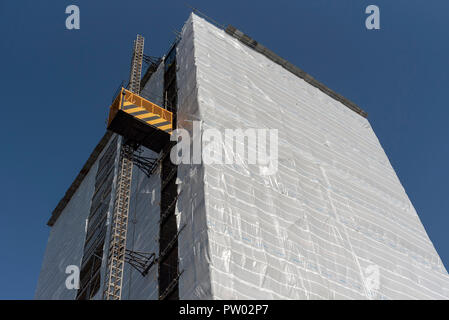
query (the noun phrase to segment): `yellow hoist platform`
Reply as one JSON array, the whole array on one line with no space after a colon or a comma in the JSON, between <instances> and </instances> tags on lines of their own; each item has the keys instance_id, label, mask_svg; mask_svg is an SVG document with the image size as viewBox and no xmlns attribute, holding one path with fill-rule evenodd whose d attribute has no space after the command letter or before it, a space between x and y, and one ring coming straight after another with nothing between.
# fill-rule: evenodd
<instances>
[{"instance_id":1,"label":"yellow hoist platform","mask_svg":"<svg viewBox=\"0 0 449 320\"><path fill-rule=\"evenodd\" d=\"M108 121L108 129L123 136L128 139L144 146L154 151L159 152L169 140L172 131L173 117L173 113L159 106L122 87L119 93L110 107L110 111Z\"/></svg>"}]
</instances>

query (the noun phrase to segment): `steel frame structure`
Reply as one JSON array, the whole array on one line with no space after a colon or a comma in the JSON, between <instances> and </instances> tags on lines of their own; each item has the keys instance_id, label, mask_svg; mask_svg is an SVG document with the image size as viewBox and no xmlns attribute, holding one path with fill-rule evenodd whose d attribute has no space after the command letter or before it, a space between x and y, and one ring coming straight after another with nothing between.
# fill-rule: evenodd
<instances>
[{"instance_id":1,"label":"steel frame structure","mask_svg":"<svg viewBox=\"0 0 449 320\"><path fill-rule=\"evenodd\" d=\"M120 155L119 168L114 206L112 215L112 219L107 261L106 270L105 284L103 292L103 299L108 300L120 300L121 298L126 249L129 207L131 188L134 150L132 146L126 143L122 143ZM130 91L138 94L140 91L140 84L144 44L144 39L141 35L137 35L137 39L134 42L134 48L131 63L131 68L129 84Z\"/></svg>"}]
</instances>

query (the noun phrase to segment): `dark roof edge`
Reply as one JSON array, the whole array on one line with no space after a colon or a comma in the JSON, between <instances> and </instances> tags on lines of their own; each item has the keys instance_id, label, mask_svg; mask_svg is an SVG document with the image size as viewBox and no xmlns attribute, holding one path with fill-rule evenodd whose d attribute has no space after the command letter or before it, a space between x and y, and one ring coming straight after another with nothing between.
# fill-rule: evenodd
<instances>
[{"instance_id":1,"label":"dark roof edge","mask_svg":"<svg viewBox=\"0 0 449 320\"><path fill-rule=\"evenodd\" d=\"M320 90L334 99L340 102L355 112L363 117L367 118L368 114L359 107L354 103L341 95L335 92L302 70L279 56L242 32L237 29L231 25L228 25L224 32L232 36L251 48L267 57L267 58L280 65L289 71L307 82Z\"/></svg>"},{"instance_id":2,"label":"dark roof edge","mask_svg":"<svg viewBox=\"0 0 449 320\"><path fill-rule=\"evenodd\" d=\"M91 154L79 173L69 188L66 192L64 196L53 211L50 218L47 223L48 226L53 226L56 221L82 182L92 166L95 162L102 151L107 144L109 140L113 133L108 130L104 135Z\"/></svg>"}]
</instances>

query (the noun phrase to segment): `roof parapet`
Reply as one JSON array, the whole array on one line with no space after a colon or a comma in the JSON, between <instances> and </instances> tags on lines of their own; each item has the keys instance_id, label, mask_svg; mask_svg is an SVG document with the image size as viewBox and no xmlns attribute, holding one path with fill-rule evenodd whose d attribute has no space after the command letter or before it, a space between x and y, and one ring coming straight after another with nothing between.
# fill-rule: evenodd
<instances>
[{"instance_id":1,"label":"roof parapet","mask_svg":"<svg viewBox=\"0 0 449 320\"><path fill-rule=\"evenodd\" d=\"M368 114L354 103L329 88L302 70L286 60L282 58L250 37L231 25L227 25L225 32L257 52L259 52L272 61L276 63L323 92L334 99L340 102L358 114L367 119Z\"/></svg>"}]
</instances>

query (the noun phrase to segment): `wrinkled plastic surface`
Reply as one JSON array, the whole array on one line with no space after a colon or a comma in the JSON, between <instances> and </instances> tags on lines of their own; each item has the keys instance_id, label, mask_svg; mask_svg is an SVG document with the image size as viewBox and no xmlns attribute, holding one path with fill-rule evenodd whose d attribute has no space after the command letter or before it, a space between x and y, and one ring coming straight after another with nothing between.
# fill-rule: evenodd
<instances>
[{"instance_id":1,"label":"wrinkled plastic surface","mask_svg":"<svg viewBox=\"0 0 449 320\"><path fill-rule=\"evenodd\" d=\"M194 165L179 164L178 169L178 190L179 194L176 211L178 223L178 229L184 227L183 231L179 234L178 243L179 270L183 272L179 282L179 299L212 299L209 259L209 247L205 197L205 187L204 182L205 168L202 164ZM194 49L192 17L186 23L183 29L182 38L177 48L177 70L178 100L177 123L178 128L188 130L191 137L193 121L202 119L199 106L198 95L198 85L196 79L196 70Z\"/></svg>"},{"instance_id":2,"label":"wrinkled plastic surface","mask_svg":"<svg viewBox=\"0 0 449 320\"><path fill-rule=\"evenodd\" d=\"M77 293L76 289L67 289L65 282L69 274L66 274L66 269L68 265L80 266L82 259L86 233L87 221L89 215L92 197L95 187L95 179L99 161L108 147L112 137L90 169L73 196L51 229L35 293L35 299L56 300L70 300L75 299Z\"/></svg>"},{"instance_id":3,"label":"wrinkled plastic surface","mask_svg":"<svg viewBox=\"0 0 449 320\"><path fill-rule=\"evenodd\" d=\"M368 121L333 99L197 16L192 15L183 28L181 41L177 48L178 126L192 132L192 120L201 120L203 129L274 128L279 130L279 169L274 175L260 176L260 167L248 165L179 165L177 178L179 197L177 205L178 229L185 227L178 237L179 270L183 272L179 282L180 299L413 299L447 299L449 295L449 278L415 211ZM76 291L65 288L66 266L81 264L86 226L98 163L95 163L58 219L52 227L35 295L36 299L75 299ZM135 251L158 252L160 184L159 171L149 178L134 166L131 197L127 248ZM158 299L157 266L153 267L145 278L126 263L122 293L122 299ZM163 69L161 65L143 90L141 95L162 106ZM144 155L156 157L151 151L146 150ZM377 286L374 277L377 269L378 273Z\"/></svg>"},{"instance_id":4,"label":"wrinkled plastic surface","mask_svg":"<svg viewBox=\"0 0 449 320\"><path fill-rule=\"evenodd\" d=\"M322 92L204 20L192 14L182 30L182 39L178 47L178 126L191 131L192 120L202 120L203 127L223 130L227 128L274 128L279 130L279 169L274 175L263 176L251 166L221 165L180 165L178 172L180 194L177 209L179 225L187 225L179 238L180 269L184 271L179 284L181 298L188 299L429 299L444 299L449 297L449 277L418 216L368 121Z\"/></svg>"}]
</instances>

